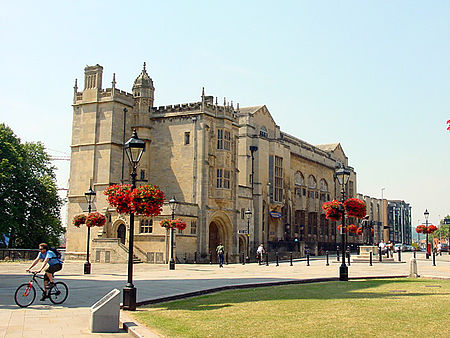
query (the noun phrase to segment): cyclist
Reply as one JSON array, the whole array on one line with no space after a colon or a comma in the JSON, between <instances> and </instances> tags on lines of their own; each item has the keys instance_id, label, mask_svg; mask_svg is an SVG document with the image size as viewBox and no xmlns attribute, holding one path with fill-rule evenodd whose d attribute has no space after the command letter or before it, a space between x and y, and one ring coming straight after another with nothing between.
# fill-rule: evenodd
<instances>
[{"instance_id":1,"label":"cyclist","mask_svg":"<svg viewBox=\"0 0 450 338\"><path fill-rule=\"evenodd\" d=\"M46 292L44 292L40 300L43 301L48 297L47 293L49 289L53 286L54 277L54 273L62 269L62 263L57 256L53 251L49 249L48 245L45 243L41 243L39 246L39 250L40 252L37 257L32 263L30 267L25 271L29 272L39 261L39 260L43 260L43 264L41 268L37 273L41 272L48 263L49 267L45 270L44 279L44 284Z\"/></svg>"}]
</instances>

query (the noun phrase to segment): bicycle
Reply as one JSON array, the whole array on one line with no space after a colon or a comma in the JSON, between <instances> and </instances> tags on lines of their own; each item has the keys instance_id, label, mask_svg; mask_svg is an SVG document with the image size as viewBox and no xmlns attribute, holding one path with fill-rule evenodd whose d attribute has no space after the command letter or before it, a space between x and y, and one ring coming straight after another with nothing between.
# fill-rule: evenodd
<instances>
[{"instance_id":1,"label":"bicycle","mask_svg":"<svg viewBox=\"0 0 450 338\"><path fill-rule=\"evenodd\" d=\"M36 272L29 272L33 275L31 280L27 283L23 283L16 289L14 298L16 304L20 307L26 307L31 305L34 301L36 297L36 289L34 285L35 283L44 294L46 290L40 285L37 279L44 279L44 277L38 276ZM49 288L47 293L48 297L53 304L61 304L67 299L69 291L67 285L63 282L56 282Z\"/></svg>"}]
</instances>

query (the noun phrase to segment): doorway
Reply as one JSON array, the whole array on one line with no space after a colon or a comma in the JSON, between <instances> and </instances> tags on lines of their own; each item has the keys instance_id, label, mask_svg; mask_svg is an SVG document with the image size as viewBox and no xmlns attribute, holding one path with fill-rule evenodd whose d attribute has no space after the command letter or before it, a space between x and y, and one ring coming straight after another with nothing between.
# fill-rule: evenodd
<instances>
[{"instance_id":1,"label":"doorway","mask_svg":"<svg viewBox=\"0 0 450 338\"><path fill-rule=\"evenodd\" d=\"M117 230L117 236L120 240L121 244L125 244L126 230L126 229L124 224L120 224Z\"/></svg>"}]
</instances>

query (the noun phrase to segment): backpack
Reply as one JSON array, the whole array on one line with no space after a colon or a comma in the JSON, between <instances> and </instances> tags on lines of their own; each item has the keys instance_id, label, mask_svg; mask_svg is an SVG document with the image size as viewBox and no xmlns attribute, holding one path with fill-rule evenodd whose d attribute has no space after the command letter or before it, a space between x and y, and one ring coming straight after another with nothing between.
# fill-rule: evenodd
<instances>
[{"instance_id":1,"label":"backpack","mask_svg":"<svg viewBox=\"0 0 450 338\"><path fill-rule=\"evenodd\" d=\"M61 260L61 254L56 248L52 247L48 249L53 252L56 256L57 259L60 260Z\"/></svg>"}]
</instances>

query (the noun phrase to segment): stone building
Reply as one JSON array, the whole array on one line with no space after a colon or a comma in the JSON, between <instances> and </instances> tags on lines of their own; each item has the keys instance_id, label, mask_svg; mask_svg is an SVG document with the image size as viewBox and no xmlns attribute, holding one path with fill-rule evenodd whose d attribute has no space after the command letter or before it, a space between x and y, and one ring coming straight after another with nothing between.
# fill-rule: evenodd
<instances>
[{"instance_id":1,"label":"stone building","mask_svg":"<svg viewBox=\"0 0 450 338\"><path fill-rule=\"evenodd\" d=\"M387 208L386 210L387 202L384 198L383 200L361 194L357 194L357 198L364 201L366 204L368 218L361 221L361 225L365 226L369 230L373 229L373 233L371 237L369 236L363 238L363 243L369 241L377 245L381 240L385 240L384 232L384 228L387 223ZM386 220L383 222L383 218ZM367 231L368 236L369 231Z\"/></svg>"},{"instance_id":2,"label":"stone building","mask_svg":"<svg viewBox=\"0 0 450 338\"><path fill-rule=\"evenodd\" d=\"M154 107L155 87L145 66L135 81L131 93L116 88L115 74L110 88L102 89L103 68L99 65L85 67L84 90L80 91L75 81L73 101L73 118L70 175L68 197L67 258L84 258L86 253L86 230L72 226L73 216L86 211L84 193L91 186L97 193L95 208L107 216L107 224L92 235L91 252L94 261L122 262L127 260L129 217L117 214L107 203L103 192L109 184L129 183L130 166L124 154L123 144L130 138L133 128L146 144L146 150L138 166L138 184L156 184L164 191L167 200L174 196L178 202L175 216L183 219L188 225L185 230L176 234L175 247L177 261L206 261L219 242L223 243L231 261L237 261L242 253L247 252L247 239L252 258L259 243L263 243L271 250L286 251L295 250L300 256L307 247L314 253L334 249L340 240L336 233L336 224L325 219L320 205L339 196L339 188L335 184L334 174L336 166L343 164L348 166L348 159L340 144L313 145L281 131L265 105L243 108L225 101L220 105L217 99L202 92L201 101ZM159 226L159 221L172 215L169 206L165 204L161 215L153 218L135 217L135 257L141 261L158 263L168 261L168 237L165 229ZM345 192L350 196L356 196L356 172L351 168L351 176ZM349 243L359 243L358 238L350 238ZM247 210L251 210L251 217L247 219Z\"/></svg>"}]
</instances>

